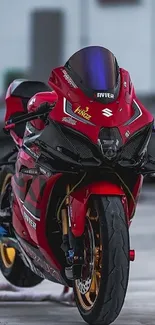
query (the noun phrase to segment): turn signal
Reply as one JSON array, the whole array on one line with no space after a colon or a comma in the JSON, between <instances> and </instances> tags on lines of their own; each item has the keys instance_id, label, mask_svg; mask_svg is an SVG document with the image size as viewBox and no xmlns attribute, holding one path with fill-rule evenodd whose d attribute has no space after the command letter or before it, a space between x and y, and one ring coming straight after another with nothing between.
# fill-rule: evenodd
<instances>
[{"instance_id":1,"label":"turn signal","mask_svg":"<svg viewBox=\"0 0 155 325\"><path fill-rule=\"evenodd\" d=\"M135 250L130 250L129 254L130 258L130 261L134 261L135 259Z\"/></svg>"}]
</instances>

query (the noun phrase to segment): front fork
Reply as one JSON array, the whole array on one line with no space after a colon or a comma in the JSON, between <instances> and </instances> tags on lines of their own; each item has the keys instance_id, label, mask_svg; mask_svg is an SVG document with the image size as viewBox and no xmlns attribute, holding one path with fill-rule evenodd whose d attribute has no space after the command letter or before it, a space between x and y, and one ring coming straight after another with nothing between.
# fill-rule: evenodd
<instances>
[{"instance_id":1,"label":"front fork","mask_svg":"<svg viewBox=\"0 0 155 325\"><path fill-rule=\"evenodd\" d=\"M67 278L71 280L81 278L82 266L84 263L84 236L82 235L76 238L72 232L71 219L71 217L72 213L69 194L71 189L70 185L67 185L66 192L67 193L65 203L61 211L62 233L63 233L62 240L63 242L61 247L65 254L66 258L67 266L65 269L65 273Z\"/></svg>"}]
</instances>

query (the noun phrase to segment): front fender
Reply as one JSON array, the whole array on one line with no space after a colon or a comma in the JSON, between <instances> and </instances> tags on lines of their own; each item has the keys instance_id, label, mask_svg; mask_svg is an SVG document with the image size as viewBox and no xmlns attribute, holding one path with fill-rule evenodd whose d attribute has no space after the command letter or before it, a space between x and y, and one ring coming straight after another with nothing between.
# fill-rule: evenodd
<instances>
[{"instance_id":1,"label":"front fender","mask_svg":"<svg viewBox=\"0 0 155 325\"><path fill-rule=\"evenodd\" d=\"M122 188L119 186L117 184L105 181L100 181L102 182L97 182L90 184L83 188L76 191L71 194L71 219L72 233L73 233L75 237L77 237L81 236L84 232L86 215L87 211L87 203L91 195L109 195L124 196L125 198L125 194Z\"/></svg>"}]
</instances>

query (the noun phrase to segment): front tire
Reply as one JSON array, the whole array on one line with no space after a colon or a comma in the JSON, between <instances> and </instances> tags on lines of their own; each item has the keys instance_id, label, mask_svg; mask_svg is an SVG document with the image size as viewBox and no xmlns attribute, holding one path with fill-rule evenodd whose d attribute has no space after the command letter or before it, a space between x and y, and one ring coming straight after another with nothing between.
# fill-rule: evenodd
<instances>
[{"instance_id":1,"label":"front tire","mask_svg":"<svg viewBox=\"0 0 155 325\"><path fill-rule=\"evenodd\" d=\"M87 220L85 232L85 253L86 259L82 274L82 279L74 281L74 293L77 306L83 319L90 324L101 324L107 325L113 322L119 314L123 305L127 289L129 273L129 248L130 250L128 227L126 217L120 197L112 196L107 197L93 196L89 204L87 215Z\"/></svg>"}]
</instances>

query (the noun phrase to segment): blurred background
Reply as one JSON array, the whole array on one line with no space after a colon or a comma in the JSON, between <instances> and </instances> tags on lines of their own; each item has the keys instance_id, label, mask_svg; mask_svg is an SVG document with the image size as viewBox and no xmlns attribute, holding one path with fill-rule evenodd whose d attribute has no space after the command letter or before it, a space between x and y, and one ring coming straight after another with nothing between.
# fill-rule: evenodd
<instances>
[{"instance_id":1,"label":"blurred background","mask_svg":"<svg viewBox=\"0 0 155 325\"><path fill-rule=\"evenodd\" d=\"M16 78L26 78L39 80L47 82L51 71L55 66L63 65L68 58L76 51L82 47L90 45L101 45L110 49L116 56L120 65L129 71L139 97L142 101L153 114L155 114L154 104L155 94L155 0L46 0L12 0L1 0L0 3L0 141L3 141L3 136L2 127L4 116L5 107L4 100L5 93L9 83ZM5 135L5 150L10 145L10 141Z\"/></svg>"}]
</instances>

